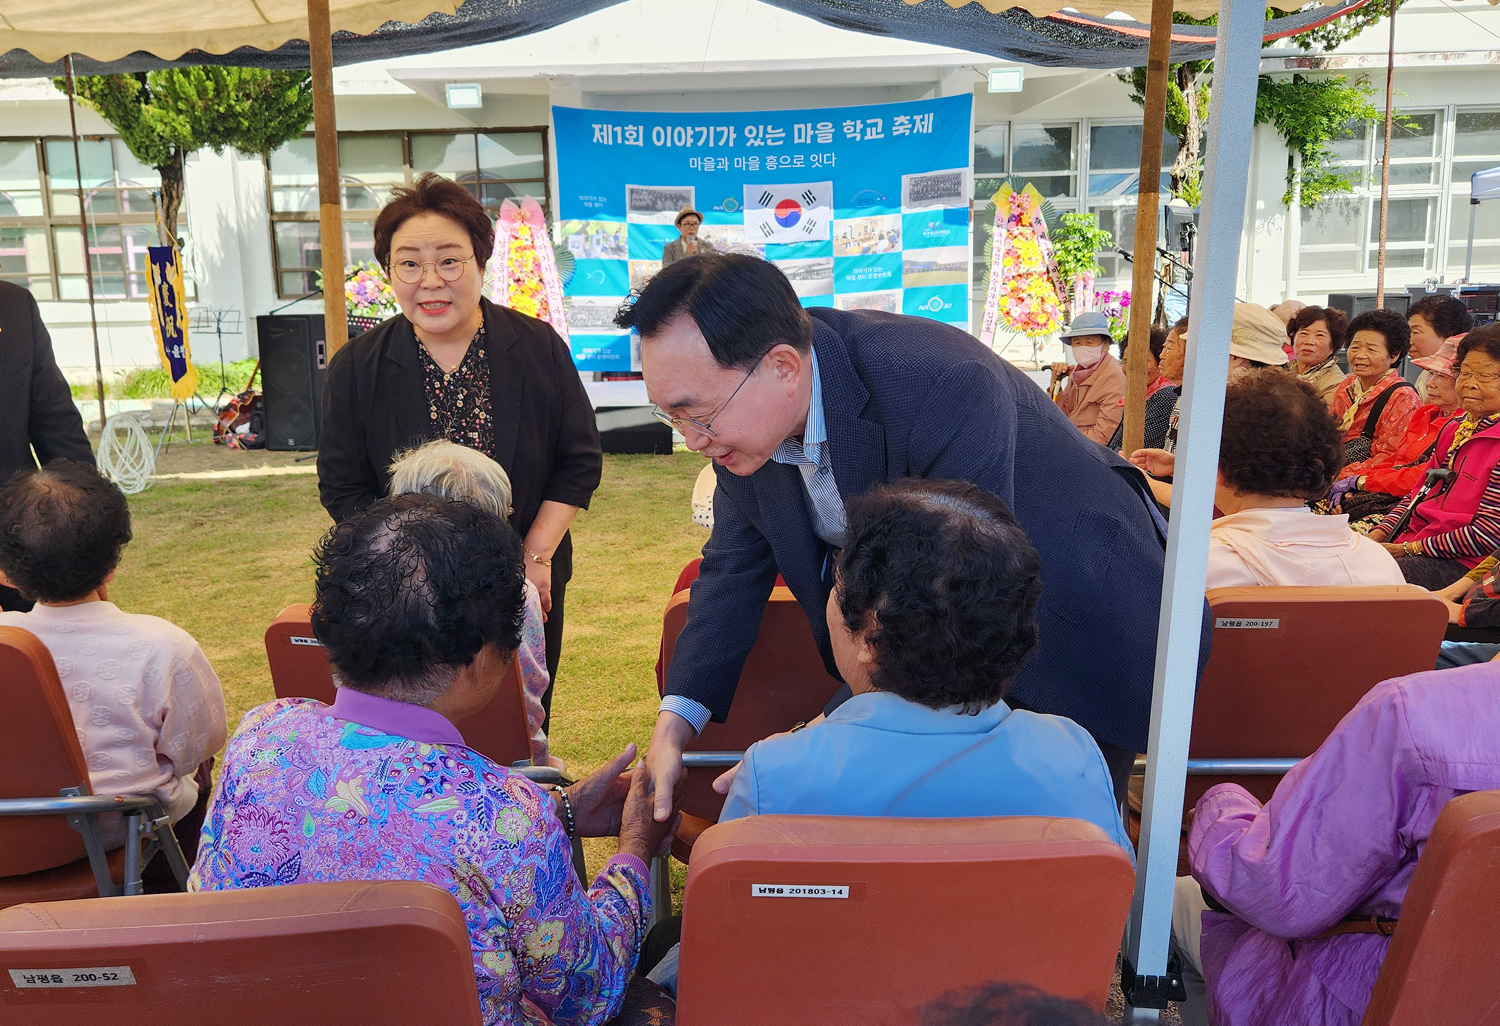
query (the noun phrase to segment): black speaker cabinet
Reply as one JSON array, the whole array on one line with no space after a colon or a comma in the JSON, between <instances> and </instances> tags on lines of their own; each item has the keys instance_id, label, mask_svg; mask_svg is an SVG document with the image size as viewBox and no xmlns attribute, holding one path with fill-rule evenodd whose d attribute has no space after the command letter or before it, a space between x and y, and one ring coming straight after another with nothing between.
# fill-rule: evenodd
<instances>
[{"instance_id":1,"label":"black speaker cabinet","mask_svg":"<svg viewBox=\"0 0 1500 1026\"><path fill-rule=\"evenodd\" d=\"M327 362L323 314L311 315L270 315L256 318L266 422L267 449L281 451L308 451L317 449L321 415L321 399Z\"/></svg>"}]
</instances>

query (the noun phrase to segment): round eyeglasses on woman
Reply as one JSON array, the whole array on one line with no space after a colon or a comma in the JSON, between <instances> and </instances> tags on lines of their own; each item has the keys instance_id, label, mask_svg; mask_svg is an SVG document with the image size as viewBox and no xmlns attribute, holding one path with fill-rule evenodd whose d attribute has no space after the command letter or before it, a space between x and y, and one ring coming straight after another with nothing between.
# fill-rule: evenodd
<instances>
[{"instance_id":1,"label":"round eyeglasses on woman","mask_svg":"<svg viewBox=\"0 0 1500 1026\"><path fill-rule=\"evenodd\" d=\"M419 261L409 258L400 259L393 261L391 270L395 277L405 284L417 284L422 280L429 266L435 267L436 272L441 279L448 282L454 282L463 277L468 264L475 259L472 255L468 258L445 257L435 261Z\"/></svg>"}]
</instances>

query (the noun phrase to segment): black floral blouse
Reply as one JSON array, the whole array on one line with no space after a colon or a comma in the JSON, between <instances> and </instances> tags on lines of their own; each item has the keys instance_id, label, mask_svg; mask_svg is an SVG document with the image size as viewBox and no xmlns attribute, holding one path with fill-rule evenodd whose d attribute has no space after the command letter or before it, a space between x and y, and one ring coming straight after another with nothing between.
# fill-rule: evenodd
<instances>
[{"instance_id":1,"label":"black floral blouse","mask_svg":"<svg viewBox=\"0 0 1500 1026\"><path fill-rule=\"evenodd\" d=\"M486 353L486 333L482 323L459 366L451 373L445 374L423 345L418 344L431 425L437 435L493 457L493 428L490 409L490 368Z\"/></svg>"}]
</instances>

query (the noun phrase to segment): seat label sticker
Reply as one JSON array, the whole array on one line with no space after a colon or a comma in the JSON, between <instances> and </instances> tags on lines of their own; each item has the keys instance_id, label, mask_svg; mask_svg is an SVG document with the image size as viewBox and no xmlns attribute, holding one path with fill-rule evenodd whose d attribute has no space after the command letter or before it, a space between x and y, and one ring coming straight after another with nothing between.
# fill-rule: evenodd
<instances>
[{"instance_id":1,"label":"seat label sticker","mask_svg":"<svg viewBox=\"0 0 1500 1026\"><path fill-rule=\"evenodd\" d=\"M9 974L15 987L22 989L33 988L66 988L120 986L136 985L136 980L130 966L110 966L104 967L28 969L10 969Z\"/></svg>"},{"instance_id":2,"label":"seat label sticker","mask_svg":"<svg viewBox=\"0 0 1500 1026\"><path fill-rule=\"evenodd\" d=\"M1278 629L1280 624L1279 618L1215 618L1215 629Z\"/></svg>"},{"instance_id":3,"label":"seat label sticker","mask_svg":"<svg viewBox=\"0 0 1500 1026\"><path fill-rule=\"evenodd\" d=\"M849 885L834 885L774 884L752 883L751 888L751 897L760 897L844 899L849 898Z\"/></svg>"},{"instance_id":4,"label":"seat label sticker","mask_svg":"<svg viewBox=\"0 0 1500 1026\"><path fill-rule=\"evenodd\" d=\"M294 636L289 636L288 641L295 646L311 646L324 647L322 643L316 637Z\"/></svg>"}]
</instances>

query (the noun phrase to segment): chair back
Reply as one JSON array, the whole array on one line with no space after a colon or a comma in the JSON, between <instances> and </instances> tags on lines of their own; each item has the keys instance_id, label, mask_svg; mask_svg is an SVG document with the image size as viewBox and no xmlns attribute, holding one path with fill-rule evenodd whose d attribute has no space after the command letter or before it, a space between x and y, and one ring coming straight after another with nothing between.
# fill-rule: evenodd
<instances>
[{"instance_id":1,"label":"chair back","mask_svg":"<svg viewBox=\"0 0 1500 1026\"><path fill-rule=\"evenodd\" d=\"M88 771L67 699L50 652L36 636L18 627L0 627L0 681L5 681L5 715L0 717L0 798L17 799L57 798L64 788L78 787L84 795L90 793ZM68 865L85 856L83 837L69 826L65 816L0 817L0 877L17 876Z\"/></svg>"},{"instance_id":2,"label":"chair back","mask_svg":"<svg viewBox=\"0 0 1500 1026\"><path fill-rule=\"evenodd\" d=\"M803 610L788 588L774 586L754 644L745 663L725 724L710 722L699 735L685 746L685 751L742 751L754 742L817 716L841 685L826 669ZM682 808L687 814L716 822L725 798L710 787L722 769L689 769L684 786ZM664 682L678 637L686 622L690 591L674 593L664 612L661 648L661 678Z\"/></svg>"},{"instance_id":3,"label":"chair back","mask_svg":"<svg viewBox=\"0 0 1500 1026\"><path fill-rule=\"evenodd\" d=\"M304 603L288 606L270 623L265 634L265 644L275 693L278 698L303 697L330 704L335 701L335 689L325 648L315 635L310 623L310 606ZM502 766L531 761L531 747L518 660L514 659L495 695L483 710L458 725L467 745Z\"/></svg>"},{"instance_id":4,"label":"chair back","mask_svg":"<svg viewBox=\"0 0 1500 1026\"><path fill-rule=\"evenodd\" d=\"M1495 1026L1500 1023L1500 1004L1495 997L1495 981L1500 978L1500 790L1468 793L1450 800L1440 814L1420 858L1403 902L1399 920L1363 1019L1363 1026L1435 1026L1440 1023L1462 1023L1466 1026Z\"/></svg>"},{"instance_id":5,"label":"chair back","mask_svg":"<svg viewBox=\"0 0 1500 1026\"><path fill-rule=\"evenodd\" d=\"M916 1011L945 993L998 980L1027 984L1104 1009L1135 880L1130 858L1098 827L1080 820L1031 817L952 819L859 818L773 815L751 817L716 825L699 836L688 871L678 983L678 1020L691 1026L779 1026L786 1023L862 1026L916 1022Z\"/></svg>"},{"instance_id":6,"label":"chair back","mask_svg":"<svg viewBox=\"0 0 1500 1026\"><path fill-rule=\"evenodd\" d=\"M1319 747L1342 718L1379 682L1434 668L1447 620L1447 608L1435 595L1414 585L1361 587L1255 587L1212 589L1206 593L1214 618L1211 652L1196 695L1189 759L1237 759L1306 758ZM1230 779L1266 801L1282 778L1272 775L1196 775L1188 777L1187 810L1213 784Z\"/></svg>"},{"instance_id":7,"label":"chair back","mask_svg":"<svg viewBox=\"0 0 1500 1026\"><path fill-rule=\"evenodd\" d=\"M96 1026L103 1021L148 1022L156 1026L281 1022L387 1024L437 1023L476 1026L481 1023L471 944L462 910L450 892L431 884L412 881L355 881L18 905L0 912L0 1018L10 1026Z\"/></svg>"}]
</instances>

